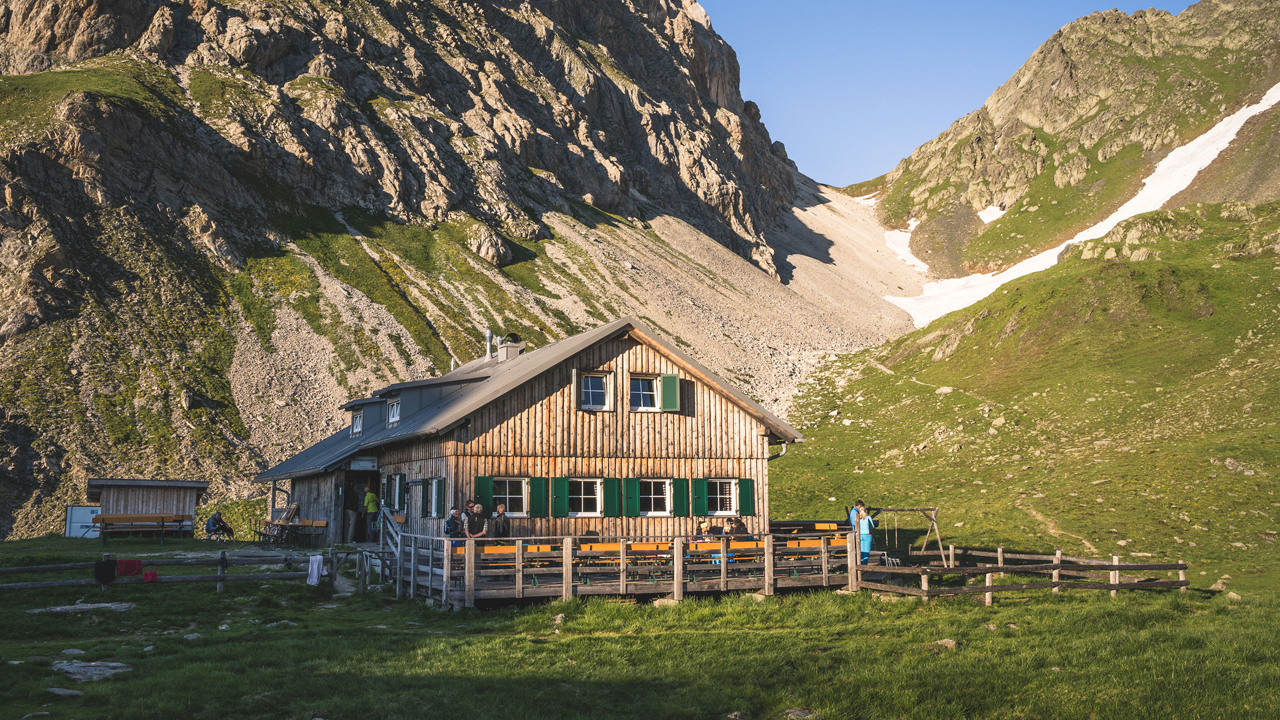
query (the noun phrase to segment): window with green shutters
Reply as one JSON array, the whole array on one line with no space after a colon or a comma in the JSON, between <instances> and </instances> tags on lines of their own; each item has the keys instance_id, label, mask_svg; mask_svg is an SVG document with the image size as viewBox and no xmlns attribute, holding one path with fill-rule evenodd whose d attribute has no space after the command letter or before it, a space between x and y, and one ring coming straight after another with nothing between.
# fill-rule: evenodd
<instances>
[{"instance_id":1,"label":"window with green shutters","mask_svg":"<svg viewBox=\"0 0 1280 720\"><path fill-rule=\"evenodd\" d=\"M660 377L660 410L664 412L676 412L680 411L680 380L678 375L672 374L665 374Z\"/></svg>"},{"instance_id":2,"label":"window with green shutters","mask_svg":"<svg viewBox=\"0 0 1280 720\"><path fill-rule=\"evenodd\" d=\"M671 504L672 508L672 515L678 517L685 517L689 516L689 491L690 489L689 480L685 478L674 478L672 481Z\"/></svg>"},{"instance_id":3,"label":"window with green shutters","mask_svg":"<svg viewBox=\"0 0 1280 720\"><path fill-rule=\"evenodd\" d=\"M551 515L554 517L569 517L569 478L565 477L551 478Z\"/></svg>"},{"instance_id":4,"label":"window with green shutters","mask_svg":"<svg viewBox=\"0 0 1280 720\"><path fill-rule=\"evenodd\" d=\"M606 478L601 481L601 487L603 499L602 513L604 517L619 517L621 513L620 480L616 478Z\"/></svg>"},{"instance_id":5,"label":"window with green shutters","mask_svg":"<svg viewBox=\"0 0 1280 720\"><path fill-rule=\"evenodd\" d=\"M396 474L396 510L403 512L407 511L407 476L404 474Z\"/></svg>"},{"instance_id":6,"label":"window with green shutters","mask_svg":"<svg viewBox=\"0 0 1280 720\"><path fill-rule=\"evenodd\" d=\"M753 480L748 478L738 479L738 514L742 516L755 516L754 487Z\"/></svg>"},{"instance_id":7,"label":"window with green shutters","mask_svg":"<svg viewBox=\"0 0 1280 720\"><path fill-rule=\"evenodd\" d=\"M528 494L529 498L528 517L537 518L547 517L549 496L548 479L544 477L529 478L529 485Z\"/></svg>"},{"instance_id":8,"label":"window with green shutters","mask_svg":"<svg viewBox=\"0 0 1280 720\"><path fill-rule=\"evenodd\" d=\"M486 516L493 511L493 476L481 476L475 478L474 485L473 500L477 503L482 505Z\"/></svg>"},{"instance_id":9,"label":"window with green shutters","mask_svg":"<svg viewBox=\"0 0 1280 720\"><path fill-rule=\"evenodd\" d=\"M730 479L707 479L706 484L706 497L707 515L714 516L731 516L737 514L738 499L735 492L736 480Z\"/></svg>"},{"instance_id":10,"label":"window with green shutters","mask_svg":"<svg viewBox=\"0 0 1280 720\"><path fill-rule=\"evenodd\" d=\"M434 516L438 518L442 518L446 516L445 502L446 488L446 480L442 477L438 477L433 479L431 483L434 508Z\"/></svg>"},{"instance_id":11,"label":"window with green shutters","mask_svg":"<svg viewBox=\"0 0 1280 720\"><path fill-rule=\"evenodd\" d=\"M432 495L433 485L433 478L416 481L420 489L419 496L419 505L420 517L425 518L432 517L433 503Z\"/></svg>"},{"instance_id":12,"label":"window with green shutters","mask_svg":"<svg viewBox=\"0 0 1280 720\"><path fill-rule=\"evenodd\" d=\"M704 516L708 515L708 480L704 478L698 478L693 480L693 491L692 495L693 503L693 516Z\"/></svg>"}]
</instances>

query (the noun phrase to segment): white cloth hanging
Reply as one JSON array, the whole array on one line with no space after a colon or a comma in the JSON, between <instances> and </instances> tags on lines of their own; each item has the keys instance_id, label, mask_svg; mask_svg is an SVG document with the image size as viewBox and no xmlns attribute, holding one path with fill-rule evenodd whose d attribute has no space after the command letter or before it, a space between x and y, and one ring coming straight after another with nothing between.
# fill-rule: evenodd
<instances>
[{"instance_id":1,"label":"white cloth hanging","mask_svg":"<svg viewBox=\"0 0 1280 720\"><path fill-rule=\"evenodd\" d=\"M324 566L324 556L320 555L313 555L309 557L309 564L307 580L307 584L314 586L318 585L321 577L328 574L327 570Z\"/></svg>"}]
</instances>

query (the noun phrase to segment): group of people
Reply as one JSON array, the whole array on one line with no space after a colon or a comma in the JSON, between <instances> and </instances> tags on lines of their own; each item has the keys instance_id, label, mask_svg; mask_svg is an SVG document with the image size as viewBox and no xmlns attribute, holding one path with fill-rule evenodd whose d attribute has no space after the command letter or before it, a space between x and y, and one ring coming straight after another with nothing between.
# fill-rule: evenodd
<instances>
[{"instance_id":1,"label":"group of people","mask_svg":"<svg viewBox=\"0 0 1280 720\"><path fill-rule=\"evenodd\" d=\"M511 537L511 522L506 513L506 506L501 503L497 504L495 512L490 516L486 515L483 505L468 499L464 511L460 512L457 507L452 508L443 528L446 537L458 539L502 538Z\"/></svg>"},{"instance_id":2,"label":"group of people","mask_svg":"<svg viewBox=\"0 0 1280 720\"><path fill-rule=\"evenodd\" d=\"M698 540L703 541L713 541L726 536L738 540L747 540L751 539L749 531L741 518L736 517L725 520L724 524L718 528L712 526L710 520L704 518L699 521Z\"/></svg>"}]
</instances>

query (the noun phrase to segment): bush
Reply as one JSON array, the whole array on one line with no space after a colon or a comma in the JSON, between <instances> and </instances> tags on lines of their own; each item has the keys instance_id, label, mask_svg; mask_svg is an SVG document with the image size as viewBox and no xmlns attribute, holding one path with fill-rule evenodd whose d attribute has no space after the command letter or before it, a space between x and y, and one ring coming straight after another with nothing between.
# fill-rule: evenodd
<instances>
[{"instance_id":1,"label":"bush","mask_svg":"<svg viewBox=\"0 0 1280 720\"><path fill-rule=\"evenodd\" d=\"M257 527L266 516L267 500L266 496L247 500L218 503L208 503L197 508L196 513L196 537L203 537L204 525L214 512L220 511L224 518L233 529L237 540L249 540L254 539L251 530Z\"/></svg>"}]
</instances>

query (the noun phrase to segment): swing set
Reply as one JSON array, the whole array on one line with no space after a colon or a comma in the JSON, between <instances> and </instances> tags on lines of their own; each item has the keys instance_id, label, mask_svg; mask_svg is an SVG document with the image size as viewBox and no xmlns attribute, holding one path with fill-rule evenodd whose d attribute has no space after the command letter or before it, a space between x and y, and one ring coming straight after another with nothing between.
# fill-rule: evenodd
<instances>
[{"instance_id":1,"label":"swing set","mask_svg":"<svg viewBox=\"0 0 1280 720\"><path fill-rule=\"evenodd\" d=\"M929 541L931 536L936 540L938 551L943 567L948 568L952 567L952 562L948 557L943 547L937 519L939 508L935 507L917 508L897 508L887 507L883 508L868 508L869 511L874 511L879 514L888 513L893 513L894 526L893 531L893 544L889 544L889 528L887 523L879 523L884 533L884 547L891 547L896 550L900 550L898 518L900 513L920 513L928 522L926 533L920 549L921 554L927 552ZM847 517L853 508L846 508Z\"/></svg>"}]
</instances>

